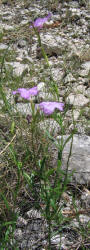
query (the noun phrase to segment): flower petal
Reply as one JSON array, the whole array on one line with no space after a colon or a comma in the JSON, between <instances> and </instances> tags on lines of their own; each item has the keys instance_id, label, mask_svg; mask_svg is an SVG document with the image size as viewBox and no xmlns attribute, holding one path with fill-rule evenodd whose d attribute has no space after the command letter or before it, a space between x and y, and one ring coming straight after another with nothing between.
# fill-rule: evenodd
<instances>
[{"instance_id":1,"label":"flower petal","mask_svg":"<svg viewBox=\"0 0 90 250\"><path fill-rule=\"evenodd\" d=\"M42 102L38 105L41 111L42 110L43 111L45 115L51 115L55 110L56 109L60 109L58 110L63 111L64 105L64 103L54 102Z\"/></svg>"},{"instance_id":2,"label":"flower petal","mask_svg":"<svg viewBox=\"0 0 90 250\"><path fill-rule=\"evenodd\" d=\"M18 94L16 93L20 94L21 97L25 99L29 100L31 96L36 96L38 93L39 92L37 86L34 87L29 89L23 88L19 88L15 91L12 92L13 95Z\"/></svg>"},{"instance_id":3,"label":"flower petal","mask_svg":"<svg viewBox=\"0 0 90 250\"><path fill-rule=\"evenodd\" d=\"M41 28L42 28L44 23L48 21L47 20L51 17L51 13L49 13L46 17L42 18L38 18L32 23L34 24L29 27L32 28L33 26L40 29Z\"/></svg>"},{"instance_id":4,"label":"flower petal","mask_svg":"<svg viewBox=\"0 0 90 250\"><path fill-rule=\"evenodd\" d=\"M17 89L16 91L12 91L13 96L14 95L18 93Z\"/></svg>"}]
</instances>

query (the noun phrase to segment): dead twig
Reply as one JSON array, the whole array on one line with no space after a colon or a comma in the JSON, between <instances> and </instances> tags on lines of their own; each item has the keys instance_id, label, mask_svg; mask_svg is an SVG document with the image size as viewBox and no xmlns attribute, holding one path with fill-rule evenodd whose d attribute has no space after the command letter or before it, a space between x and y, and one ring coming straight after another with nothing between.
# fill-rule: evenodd
<instances>
[{"instance_id":1,"label":"dead twig","mask_svg":"<svg viewBox=\"0 0 90 250\"><path fill-rule=\"evenodd\" d=\"M16 133L11 140L0 153L0 155L4 153L10 145L14 140L16 138L17 132Z\"/></svg>"},{"instance_id":2,"label":"dead twig","mask_svg":"<svg viewBox=\"0 0 90 250\"><path fill-rule=\"evenodd\" d=\"M81 210L77 211L77 212L73 210L74 211L68 210L62 212L64 216L65 215L68 215L66 216L73 218L71 217L76 217L77 215L90 213L90 209L86 210Z\"/></svg>"}]
</instances>

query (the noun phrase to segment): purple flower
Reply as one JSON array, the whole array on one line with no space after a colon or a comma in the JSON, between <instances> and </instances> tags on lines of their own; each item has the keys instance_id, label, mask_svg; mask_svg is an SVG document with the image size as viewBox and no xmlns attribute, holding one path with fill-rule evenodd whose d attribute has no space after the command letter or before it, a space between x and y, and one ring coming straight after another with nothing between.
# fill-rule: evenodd
<instances>
[{"instance_id":1,"label":"purple flower","mask_svg":"<svg viewBox=\"0 0 90 250\"><path fill-rule=\"evenodd\" d=\"M39 104L38 105L41 111L42 110L43 111L45 115L51 115L55 110L56 109L60 109L58 110L63 111L64 105L64 103L56 102L42 102Z\"/></svg>"},{"instance_id":2,"label":"purple flower","mask_svg":"<svg viewBox=\"0 0 90 250\"><path fill-rule=\"evenodd\" d=\"M50 12L46 17L42 18L37 18L32 24L34 25L30 26L30 28L35 27L41 29L42 28L44 23L48 21L48 20L51 16Z\"/></svg>"},{"instance_id":3,"label":"purple flower","mask_svg":"<svg viewBox=\"0 0 90 250\"><path fill-rule=\"evenodd\" d=\"M37 86L34 87L29 89L23 88L19 88L15 91L12 92L13 95L18 94L20 94L21 97L25 99L29 100L31 96L36 96L38 93L39 92Z\"/></svg>"}]
</instances>

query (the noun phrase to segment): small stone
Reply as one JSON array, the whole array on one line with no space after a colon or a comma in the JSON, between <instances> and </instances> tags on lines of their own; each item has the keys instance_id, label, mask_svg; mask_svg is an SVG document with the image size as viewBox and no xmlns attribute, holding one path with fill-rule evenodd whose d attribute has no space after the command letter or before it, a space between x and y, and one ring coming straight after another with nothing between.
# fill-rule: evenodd
<instances>
[{"instance_id":1,"label":"small stone","mask_svg":"<svg viewBox=\"0 0 90 250\"><path fill-rule=\"evenodd\" d=\"M20 229L16 229L14 233L14 237L18 240L22 240L23 236L22 230Z\"/></svg>"},{"instance_id":2,"label":"small stone","mask_svg":"<svg viewBox=\"0 0 90 250\"><path fill-rule=\"evenodd\" d=\"M73 170L74 172L72 176L72 180L76 183L89 185L90 183L90 147L90 136L82 135L83 136L76 135L75 134L73 138L72 153L69 162L69 164L68 173L72 173ZM64 151L63 149L62 160L62 169L65 170L67 165L67 162L70 150L70 145L71 141L69 141L65 146ZM50 150L52 150L52 157L51 162L52 166L56 166L57 162L58 153L56 148L55 145L53 145ZM68 137L68 135L62 137L65 142ZM61 136L57 136L57 138L56 142L57 142L59 141L60 144L60 137Z\"/></svg>"},{"instance_id":3,"label":"small stone","mask_svg":"<svg viewBox=\"0 0 90 250\"><path fill-rule=\"evenodd\" d=\"M85 68L88 72L90 69L90 61L88 61L82 64L82 68Z\"/></svg>"},{"instance_id":4,"label":"small stone","mask_svg":"<svg viewBox=\"0 0 90 250\"><path fill-rule=\"evenodd\" d=\"M27 45L26 41L21 39L21 40L18 41L18 47L21 48L25 47Z\"/></svg>"},{"instance_id":5,"label":"small stone","mask_svg":"<svg viewBox=\"0 0 90 250\"><path fill-rule=\"evenodd\" d=\"M38 125L40 129L44 131L48 130L51 135L52 133L52 136L56 136L60 134L61 129L59 125L55 120L51 119L45 119L45 121L38 122L40 123Z\"/></svg>"},{"instance_id":6,"label":"small stone","mask_svg":"<svg viewBox=\"0 0 90 250\"><path fill-rule=\"evenodd\" d=\"M89 97L90 99L90 87L86 89L88 90L85 91L85 93L88 99Z\"/></svg>"},{"instance_id":7,"label":"small stone","mask_svg":"<svg viewBox=\"0 0 90 250\"><path fill-rule=\"evenodd\" d=\"M44 82L40 82L37 86L38 90L40 91L44 91L45 89L45 83Z\"/></svg>"},{"instance_id":8,"label":"small stone","mask_svg":"<svg viewBox=\"0 0 90 250\"><path fill-rule=\"evenodd\" d=\"M29 66L26 64L22 64L19 62L10 62L6 64L7 68L9 67L7 66L12 66L13 68L13 73L18 76L21 76L24 72L28 72L29 70Z\"/></svg>"},{"instance_id":9,"label":"small stone","mask_svg":"<svg viewBox=\"0 0 90 250\"><path fill-rule=\"evenodd\" d=\"M5 23L4 25L3 23L3 29L5 29L7 31L12 31L14 28L13 24L12 26Z\"/></svg>"},{"instance_id":10,"label":"small stone","mask_svg":"<svg viewBox=\"0 0 90 250\"><path fill-rule=\"evenodd\" d=\"M46 92L40 91L38 95L38 98L39 102L46 101L54 101L55 100L54 95L49 92Z\"/></svg>"},{"instance_id":11,"label":"small stone","mask_svg":"<svg viewBox=\"0 0 90 250\"><path fill-rule=\"evenodd\" d=\"M34 209L29 210L26 214L26 215L28 218L41 219L41 213Z\"/></svg>"},{"instance_id":12,"label":"small stone","mask_svg":"<svg viewBox=\"0 0 90 250\"><path fill-rule=\"evenodd\" d=\"M27 238L26 240L22 240L21 245L21 249L27 249Z\"/></svg>"},{"instance_id":13,"label":"small stone","mask_svg":"<svg viewBox=\"0 0 90 250\"><path fill-rule=\"evenodd\" d=\"M31 104L29 103L17 103L16 105L16 109L15 107L14 112L18 112L17 111L21 113L23 115L29 115L27 114L32 115L32 113Z\"/></svg>"},{"instance_id":14,"label":"small stone","mask_svg":"<svg viewBox=\"0 0 90 250\"><path fill-rule=\"evenodd\" d=\"M79 117L80 113L78 110L74 110L73 113L74 121L77 121Z\"/></svg>"},{"instance_id":15,"label":"small stone","mask_svg":"<svg viewBox=\"0 0 90 250\"><path fill-rule=\"evenodd\" d=\"M55 235L57 236L53 236L51 240L52 244L58 245L59 243L60 245L60 235Z\"/></svg>"},{"instance_id":16,"label":"small stone","mask_svg":"<svg viewBox=\"0 0 90 250\"><path fill-rule=\"evenodd\" d=\"M66 39L61 36L58 35L54 37L52 32L52 34L46 33L48 34L43 35L45 34L41 35L42 45L45 51L48 56L55 56L62 55L63 52L66 51L67 45ZM41 48L37 46L37 58L39 58L43 57L42 54Z\"/></svg>"},{"instance_id":17,"label":"small stone","mask_svg":"<svg viewBox=\"0 0 90 250\"><path fill-rule=\"evenodd\" d=\"M51 243L52 243L52 245L56 246L57 247L56 249L59 249L60 245L62 249L67 250L66 244L68 243L66 242L65 236L60 237L60 235L56 235L51 238ZM65 243L66 243L66 244Z\"/></svg>"},{"instance_id":18,"label":"small stone","mask_svg":"<svg viewBox=\"0 0 90 250\"><path fill-rule=\"evenodd\" d=\"M78 86L74 88L74 91L79 94L83 94L84 96L85 92L85 86L84 86L80 84L79 86L78 84Z\"/></svg>"},{"instance_id":19,"label":"small stone","mask_svg":"<svg viewBox=\"0 0 90 250\"><path fill-rule=\"evenodd\" d=\"M81 200L84 207L88 209L90 206L90 191L88 189L84 188L83 192L82 190Z\"/></svg>"},{"instance_id":20,"label":"small stone","mask_svg":"<svg viewBox=\"0 0 90 250\"><path fill-rule=\"evenodd\" d=\"M4 50L8 48L9 47L5 44L2 44L1 42L0 46L0 50Z\"/></svg>"},{"instance_id":21,"label":"small stone","mask_svg":"<svg viewBox=\"0 0 90 250\"><path fill-rule=\"evenodd\" d=\"M86 224L90 222L90 217L86 215L80 215L79 218L80 222L84 224Z\"/></svg>"},{"instance_id":22,"label":"small stone","mask_svg":"<svg viewBox=\"0 0 90 250\"><path fill-rule=\"evenodd\" d=\"M66 103L67 103L71 105L82 107L87 104L89 103L89 99L84 96L83 94L79 94L75 95L72 93L70 93L68 97L66 99Z\"/></svg>"},{"instance_id":23,"label":"small stone","mask_svg":"<svg viewBox=\"0 0 90 250\"><path fill-rule=\"evenodd\" d=\"M86 77L88 74L88 70L86 69L84 69L80 71L79 75L83 77Z\"/></svg>"},{"instance_id":24,"label":"small stone","mask_svg":"<svg viewBox=\"0 0 90 250\"><path fill-rule=\"evenodd\" d=\"M23 218L20 216L19 215L17 222L17 226L22 227L26 226L28 222Z\"/></svg>"},{"instance_id":25,"label":"small stone","mask_svg":"<svg viewBox=\"0 0 90 250\"><path fill-rule=\"evenodd\" d=\"M76 80L70 72L66 77L65 79L65 83L71 82L75 82Z\"/></svg>"}]
</instances>

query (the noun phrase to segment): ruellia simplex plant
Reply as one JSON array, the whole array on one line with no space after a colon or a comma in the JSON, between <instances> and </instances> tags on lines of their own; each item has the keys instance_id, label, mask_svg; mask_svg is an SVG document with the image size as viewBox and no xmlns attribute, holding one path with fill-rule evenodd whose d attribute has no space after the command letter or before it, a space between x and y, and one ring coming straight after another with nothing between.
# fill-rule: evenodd
<instances>
[{"instance_id":1,"label":"ruellia simplex plant","mask_svg":"<svg viewBox=\"0 0 90 250\"><path fill-rule=\"evenodd\" d=\"M32 101L31 96L38 96L39 91L37 85L32 88L28 89L23 88L19 88L11 93L14 95L18 94L23 98L31 102L32 115L27 117L28 123L28 127L30 128L31 148L31 152L30 150L33 166L28 169L30 170L25 170L23 161L20 161L18 155L18 151L15 151L12 138L8 146L10 154L9 155L12 162L17 169L17 180L15 183L15 187L12 193L13 201L13 207L15 207L18 199L18 194L21 187L21 182L23 178L23 185L27 183L29 188L41 211L43 215L47 222L48 228L48 249L51 249L51 240L53 233L53 228L57 226L62 227L62 225L67 219L63 216L62 211L62 207L60 204L61 199L63 194L67 188L67 185L69 181L68 169L69 165L69 160L71 155L74 130L68 138L67 138L65 142L63 138L64 132L63 118L65 115L65 110L64 103L55 100L54 102L47 101L36 104ZM2 191L0 196L4 203L7 211L5 215L8 214L9 221L3 222L0 227L0 231L7 230L2 234L1 245L1 249L3 249L9 245L11 240L10 236L12 231L12 238L18 216L13 212L5 194ZM42 140L41 137L41 133L38 127L39 122L44 120L50 117L60 125L61 135L60 139L56 141L52 135L47 129L42 135ZM35 33L37 36L39 45L41 49L42 54L45 60L47 67L51 68L50 67L48 59L41 42L40 34L40 30L45 22L50 18L51 14L47 14L49 15L44 18L39 18L34 21L30 27L34 29ZM1 89L1 93L6 109L11 117L11 133L14 139L15 126L15 122L13 116L12 118L11 106L8 105L8 101L5 95L2 86ZM65 145L71 140L70 150L67 162L66 171L62 170L62 158L63 152ZM53 168L50 164L50 159L52 155L52 152L49 153L49 149L53 143L56 147L58 152L58 156L56 165ZM59 99L59 93L56 84L51 76L52 79L50 89L52 89L52 93ZM25 159L25 164L27 164L27 155ZM38 187L37 189L36 180L38 180ZM60 112L56 112L57 109ZM43 207L40 205L43 204Z\"/></svg>"}]
</instances>

